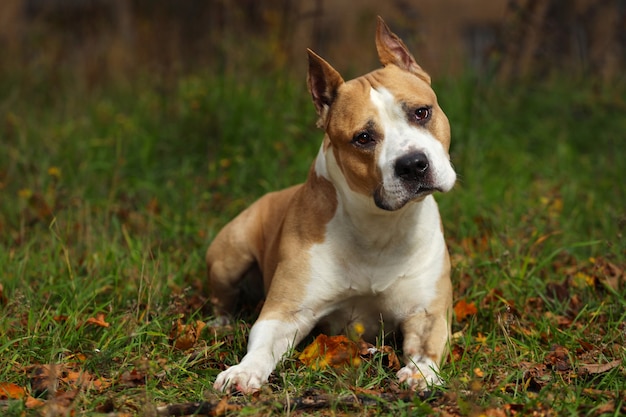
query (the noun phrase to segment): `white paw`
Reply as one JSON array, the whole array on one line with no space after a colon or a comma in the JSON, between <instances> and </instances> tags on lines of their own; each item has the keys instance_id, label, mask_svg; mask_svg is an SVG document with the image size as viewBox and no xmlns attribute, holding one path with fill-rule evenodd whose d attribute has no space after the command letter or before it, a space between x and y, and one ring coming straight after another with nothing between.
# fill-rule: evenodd
<instances>
[{"instance_id":1,"label":"white paw","mask_svg":"<svg viewBox=\"0 0 626 417\"><path fill-rule=\"evenodd\" d=\"M245 394L249 394L258 391L263 383L267 382L269 375L267 372L262 369L249 367L240 364L231 367L219 374L214 384L214 389L224 392L233 389Z\"/></svg>"},{"instance_id":2,"label":"white paw","mask_svg":"<svg viewBox=\"0 0 626 417\"><path fill-rule=\"evenodd\" d=\"M442 385L443 381L438 374L439 369L436 363L429 359L424 359L412 362L398 371L397 376L400 383L406 383L412 391L423 391L432 386Z\"/></svg>"}]
</instances>

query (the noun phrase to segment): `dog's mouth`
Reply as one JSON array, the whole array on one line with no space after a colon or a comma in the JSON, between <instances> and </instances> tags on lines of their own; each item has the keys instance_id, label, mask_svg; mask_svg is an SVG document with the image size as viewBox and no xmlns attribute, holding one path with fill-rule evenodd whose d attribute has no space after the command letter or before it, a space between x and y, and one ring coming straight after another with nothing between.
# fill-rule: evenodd
<instances>
[{"instance_id":1,"label":"dog's mouth","mask_svg":"<svg viewBox=\"0 0 626 417\"><path fill-rule=\"evenodd\" d=\"M394 211L400 209L410 202L421 200L427 196L436 192L444 192L441 188L430 185L422 184L413 184L409 186L397 187L390 191L386 190L382 185L377 188L373 195L375 205L379 208L388 211Z\"/></svg>"}]
</instances>

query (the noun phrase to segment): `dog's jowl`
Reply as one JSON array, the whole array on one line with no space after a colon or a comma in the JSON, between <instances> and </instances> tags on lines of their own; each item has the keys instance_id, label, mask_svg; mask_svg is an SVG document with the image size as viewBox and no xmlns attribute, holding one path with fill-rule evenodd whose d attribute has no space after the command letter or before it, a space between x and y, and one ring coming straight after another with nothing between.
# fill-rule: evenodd
<instances>
[{"instance_id":1,"label":"dog's jowl","mask_svg":"<svg viewBox=\"0 0 626 417\"><path fill-rule=\"evenodd\" d=\"M309 51L308 86L325 135L305 183L265 195L228 224L216 237L206 254L211 298L217 318L226 320L236 304L240 280L253 266L261 270L266 298L260 315L250 331L247 354L217 377L214 386L220 390L235 389L247 393L257 390L268 378L284 354L303 339L318 324L338 333L356 323L364 325L366 339L377 337L381 320L387 329L396 328L402 332L405 365L396 376L417 391L442 382L438 375L439 365L447 350L451 304L450 264L438 208L432 194L437 191L447 192L454 186L456 176L449 159L450 129L447 117L439 106L428 75L417 63L402 41L379 18L376 36L376 45L382 68L346 82L338 72L315 53Z\"/></svg>"}]
</instances>

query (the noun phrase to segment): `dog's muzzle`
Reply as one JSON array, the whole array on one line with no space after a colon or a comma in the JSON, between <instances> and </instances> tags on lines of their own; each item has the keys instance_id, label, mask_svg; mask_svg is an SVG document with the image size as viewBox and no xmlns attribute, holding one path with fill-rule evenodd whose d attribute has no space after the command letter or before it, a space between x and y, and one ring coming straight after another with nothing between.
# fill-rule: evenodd
<instances>
[{"instance_id":1,"label":"dog's muzzle","mask_svg":"<svg viewBox=\"0 0 626 417\"><path fill-rule=\"evenodd\" d=\"M374 200L376 205L382 209L392 211L400 208L410 201L425 196L441 189L435 186L429 159L425 153L420 151L416 151L402 156L395 161L393 168L396 180L393 184L389 184L385 187L381 186L374 192Z\"/></svg>"}]
</instances>

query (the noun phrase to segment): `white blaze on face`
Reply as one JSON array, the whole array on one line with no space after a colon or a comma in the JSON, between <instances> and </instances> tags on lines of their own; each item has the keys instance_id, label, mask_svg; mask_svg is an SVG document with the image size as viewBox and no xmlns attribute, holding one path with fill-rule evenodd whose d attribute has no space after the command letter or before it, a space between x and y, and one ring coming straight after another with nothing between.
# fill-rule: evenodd
<instances>
[{"instance_id":1,"label":"white blaze on face","mask_svg":"<svg viewBox=\"0 0 626 417\"><path fill-rule=\"evenodd\" d=\"M412 125L409 121L406 111L403 107L387 89L380 87L378 89L370 88L370 99L378 111L378 123L384 134L384 139L378 151L378 164L382 175L383 187L383 196L390 207L400 207L412 198L402 181L396 174L395 167L396 161L404 155L416 152L421 152L425 154L428 160L432 184L428 184L430 188L445 192L449 191L455 183L456 175L450 163L449 157L441 142L436 139L428 128L428 123L424 126Z\"/></svg>"}]
</instances>

